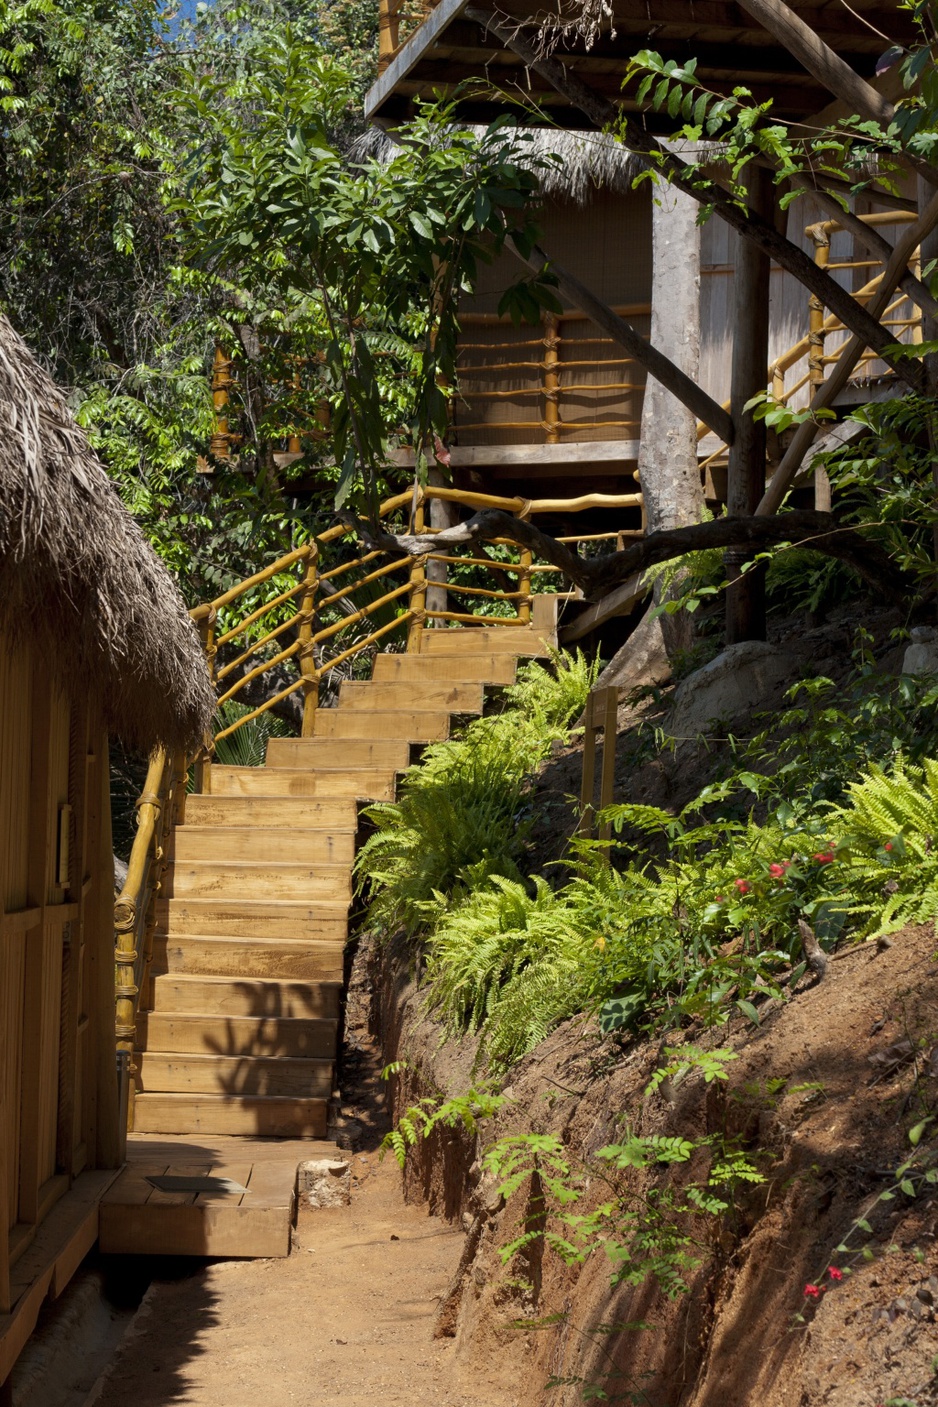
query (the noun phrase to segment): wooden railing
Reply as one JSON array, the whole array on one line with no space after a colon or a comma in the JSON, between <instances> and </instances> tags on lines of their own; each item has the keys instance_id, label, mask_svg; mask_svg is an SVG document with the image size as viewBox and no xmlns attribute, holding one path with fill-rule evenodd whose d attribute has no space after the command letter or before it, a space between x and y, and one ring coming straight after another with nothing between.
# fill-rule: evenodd
<instances>
[{"instance_id":1,"label":"wooden railing","mask_svg":"<svg viewBox=\"0 0 938 1407\"><path fill-rule=\"evenodd\" d=\"M409 4L404 0L379 0L379 49L378 72L383 73L399 51L404 41L429 16L440 0L415 0ZM407 31L402 35L402 28Z\"/></svg>"},{"instance_id":2,"label":"wooden railing","mask_svg":"<svg viewBox=\"0 0 938 1407\"><path fill-rule=\"evenodd\" d=\"M210 792L214 745L299 691L303 696L301 736L314 734L316 711L338 670L369 661L377 646L392 642L409 651L419 651L422 634L429 624L479 624L511 629L529 625L534 578L560 572L505 538L485 545L501 549L497 561L479 549L471 556L448 550L400 560L377 550L348 550L349 529L341 525L329 529L190 613L198 627L220 706L235 700L259 677L292 664L298 673L234 719L225 718L190 756L155 754L137 805L137 829L124 884L115 905L117 1038L126 1118L132 1121L134 1037L140 997L147 990L157 906L169 857L172 828L184 819L186 791ZM425 522L427 506L435 499L470 509L497 508L521 518L547 514L574 514L592 509L637 510L644 517L641 494L589 494L573 499L526 500L432 487L396 495L381 506L380 516L388 525L427 535L438 531ZM641 534L642 527L561 537L567 544L617 543ZM432 562L443 564L446 580L430 581L426 567ZM439 606L427 603L430 591L445 597ZM491 585L476 585L480 573Z\"/></svg>"}]
</instances>

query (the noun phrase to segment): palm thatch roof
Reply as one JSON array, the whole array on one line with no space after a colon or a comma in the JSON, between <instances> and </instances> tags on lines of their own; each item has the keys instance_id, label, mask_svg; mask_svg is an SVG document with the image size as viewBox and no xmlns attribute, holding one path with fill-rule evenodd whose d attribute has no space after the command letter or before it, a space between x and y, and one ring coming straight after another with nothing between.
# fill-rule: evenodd
<instances>
[{"instance_id":1,"label":"palm thatch roof","mask_svg":"<svg viewBox=\"0 0 938 1407\"><path fill-rule=\"evenodd\" d=\"M0 626L15 640L28 640L40 649L52 674L68 686L85 691L99 704L109 727L131 748L177 747L196 741L205 730L215 703L197 634L175 584L120 501L115 488L68 409L64 396L0 313Z\"/></svg>"},{"instance_id":2,"label":"palm thatch roof","mask_svg":"<svg viewBox=\"0 0 938 1407\"><path fill-rule=\"evenodd\" d=\"M518 128L524 139L519 142L519 165L536 160L539 190L544 197L586 206L597 191L604 190L622 194L629 190L643 163L610 134L547 128ZM377 126L372 126L353 143L350 155L353 161L362 162L368 160L391 161L399 145L391 133ZM468 130L480 135L487 129L481 126L469 126Z\"/></svg>"}]
</instances>

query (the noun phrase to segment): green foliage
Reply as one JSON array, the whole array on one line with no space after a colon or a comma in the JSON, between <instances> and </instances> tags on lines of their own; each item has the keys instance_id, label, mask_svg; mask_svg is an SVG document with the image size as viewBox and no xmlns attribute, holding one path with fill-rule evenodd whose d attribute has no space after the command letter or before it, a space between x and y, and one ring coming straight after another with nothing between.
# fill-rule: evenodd
<instances>
[{"instance_id":1,"label":"green foliage","mask_svg":"<svg viewBox=\"0 0 938 1407\"><path fill-rule=\"evenodd\" d=\"M287 737L296 735L289 725L268 711L240 727L229 736L216 741L213 760L221 765L242 766L263 766L266 759L267 744L272 737ZM230 699L219 707L213 720L213 727L216 733L228 727L253 710Z\"/></svg>"},{"instance_id":2,"label":"green foliage","mask_svg":"<svg viewBox=\"0 0 938 1407\"><path fill-rule=\"evenodd\" d=\"M441 1102L428 1097L409 1107L399 1118L396 1126L385 1135L378 1151L381 1158L391 1151L402 1169L405 1165L408 1151L421 1140L428 1138L436 1127L461 1128L472 1137L477 1133L480 1123L492 1117L509 1102L508 1097L484 1087L472 1087L467 1093Z\"/></svg>"},{"instance_id":3,"label":"green foliage","mask_svg":"<svg viewBox=\"0 0 938 1407\"><path fill-rule=\"evenodd\" d=\"M410 770L403 781L398 802L372 806L366 813L378 828L359 852L355 869L362 883L370 885L369 921L387 932L403 926L412 935L421 924L430 924L493 874L516 879L527 830L527 779L554 741L565 737L567 725L583 706L597 668L578 655L557 657L553 673L533 662L521 667L518 682L506 691L503 712L471 722L461 738L427 747L420 766Z\"/></svg>"}]
</instances>

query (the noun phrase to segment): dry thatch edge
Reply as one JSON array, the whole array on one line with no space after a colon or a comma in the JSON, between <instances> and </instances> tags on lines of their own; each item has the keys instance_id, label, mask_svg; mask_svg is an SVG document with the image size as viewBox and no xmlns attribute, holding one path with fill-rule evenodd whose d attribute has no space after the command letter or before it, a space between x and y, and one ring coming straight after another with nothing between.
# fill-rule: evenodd
<instances>
[{"instance_id":1,"label":"dry thatch edge","mask_svg":"<svg viewBox=\"0 0 938 1407\"><path fill-rule=\"evenodd\" d=\"M619 194L627 194L644 163L609 134L560 130L552 128L519 128L524 134L524 141L519 143L519 165L525 165L525 155L540 162L552 155L560 159L536 168L540 193L547 198L568 201L582 207L587 205L597 191L604 190ZM350 158L357 163L371 159L386 162L392 160L399 147L393 136L377 126L372 126L356 140L350 151ZM485 126L475 125L465 129L477 135L485 133Z\"/></svg>"},{"instance_id":2,"label":"dry thatch edge","mask_svg":"<svg viewBox=\"0 0 938 1407\"><path fill-rule=\"evenodd\" d=\"M131 749L175 748L196 743L208 725L215 703L199 639L176 585L121 502L112 482L68 409L65 398L5 317L0 313L0 626L13 645L27 643L39 649L54 677L71 692L87 694L99 704L109 728Z\"/></svg>"}]
</instances>

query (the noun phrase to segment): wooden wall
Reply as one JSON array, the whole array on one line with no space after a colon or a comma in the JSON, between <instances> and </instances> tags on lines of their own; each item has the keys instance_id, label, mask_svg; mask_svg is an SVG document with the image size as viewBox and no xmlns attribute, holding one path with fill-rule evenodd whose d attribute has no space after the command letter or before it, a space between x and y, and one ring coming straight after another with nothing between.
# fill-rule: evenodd
<instances>
[{"instance_id":1,"label":"wooden wall","mask_svg":"<svg viewBox=\"0 0 938 1407\"><path fill-rule=\"evenodd\" d=\"M114 1023L113 888L106 733L88 703L85 681L77 681L74 693L51 685L45 662L0 631L0 1205L6 1217L0 1229L0 1351L18 1302L29 1290L23 1267L35 1262L35 1242L44 1222L89 1170L116 1167L120 1161Z\"/></svg>"}]
</instances>

